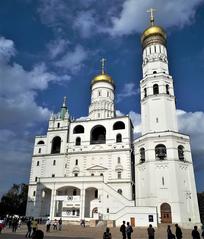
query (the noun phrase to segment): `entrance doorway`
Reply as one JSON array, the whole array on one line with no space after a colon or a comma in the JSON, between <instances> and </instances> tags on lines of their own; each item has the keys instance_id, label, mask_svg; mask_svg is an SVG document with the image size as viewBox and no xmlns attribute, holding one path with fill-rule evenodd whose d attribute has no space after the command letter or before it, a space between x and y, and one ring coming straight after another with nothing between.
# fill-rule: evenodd
<instances>
[{"instance_id":1,"label":"entrance doorway","mask_svg":"<svg viewBox=\"0 0 204 239\"><path fill-rule=\"evenodd\" d=\"M130 218L130 223L132 227L135 227L135 218L133 217Z\"/></svg>"},{"instance_id":2,"label":"entrance doorway","mask_svg":"<svg viewBox=\"0 0 204 239\"><path fill-rule=\"evenodd\" d=\"M161 223L172 223L171 207L168 203L165 203L161 204L160 208L161 214Z\"/></svg>"}]
</instances>

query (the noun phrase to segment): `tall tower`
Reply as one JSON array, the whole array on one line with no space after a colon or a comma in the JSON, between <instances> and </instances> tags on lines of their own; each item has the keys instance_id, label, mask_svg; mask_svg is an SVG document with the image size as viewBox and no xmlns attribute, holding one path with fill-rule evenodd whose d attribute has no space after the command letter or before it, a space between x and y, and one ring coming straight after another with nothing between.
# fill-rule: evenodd
<instances>
[{"instance_id":1,"label":"tall tower","mask_svg":"<svg viewBox=\"0 0 204 239\"><path fill-rule=\"evenodd\" d=\"M141 37L141 41L143 50L143 78L140 82L141 94L141 108L142 130L142 136L136 140L134 144L135 148L136 198L136 206L156 206L158 211L159 222L174 223L179 223L185 225L200 222L195 182L189 136L182 134L178 132L173 81L172 77L169 73L166 44L167 38L164 29L154 24L154 9L150 9L150 21L151 25L144 31Z\"/></svg>"},{"instance_id":2,"label":"tall tower","mask_svg":"<svg viewBox=\"0 0 204 239\"><path fill-rule=\"evenodd\" d=\"M115 87L112 78L107 74L106 74L104 69L105 67L105 60L103 57L101 61L102 65L101 74L100 74L93 78L92 82L91 83L91 103L89 109L89 118L92 119L98 119L113 118L115 115L114 94Z\"/></svg>"}]
</instances>

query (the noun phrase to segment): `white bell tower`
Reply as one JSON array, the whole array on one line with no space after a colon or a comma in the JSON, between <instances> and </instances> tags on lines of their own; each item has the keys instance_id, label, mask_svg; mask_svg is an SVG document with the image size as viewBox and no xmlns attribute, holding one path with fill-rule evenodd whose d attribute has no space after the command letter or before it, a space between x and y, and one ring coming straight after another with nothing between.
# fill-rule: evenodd
<instances>
[{"instance_id":1,"label":"white bell tower","mask_svg":"<svg viewBox=\"0 0 204 239\"><path fill-rule=\"evenodd\" d=\"M173 84L173 80L169 73L166 43L167 38L164 29L154 24L154 17L153 15L154 9L150 9L150 21L151 25L142 34L141 40L143 51L143 78L140 82L141 92L141 107L142 135L134 141L135 163L136 199L136 206L153 206L157 207L159 222L164 223L178 223L184 226L200 223L196 189L191 152L189 136L182 134L178 132L174 91Z\"/></svg>"}]
</instances>

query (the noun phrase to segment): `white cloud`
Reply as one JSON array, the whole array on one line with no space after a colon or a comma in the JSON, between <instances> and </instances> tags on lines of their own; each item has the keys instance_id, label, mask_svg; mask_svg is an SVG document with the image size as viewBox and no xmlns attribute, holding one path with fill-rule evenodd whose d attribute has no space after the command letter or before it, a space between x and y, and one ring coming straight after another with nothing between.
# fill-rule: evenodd
<instances>
[{"instance_id":1,"label":"white cloud","mask_svg":"<svg viewBox=\"0 0 204 239\"><path fill-rule=\"evenodd\" d=\"M74 73L78 71L82 68L83 64L83 61L88 57L88 53L81 45L77 45L73 51L69 51L59 60L55 62L55 65L62 68L67 69Z\"/></svg>"},{"instance_id":2,"label":"white cloud","mask_svg":"<svg viewBox=\"0 0 204 239\"><path fill-rule=\"evenodd\" d=\"M15 55L16 51L15 52L14 42L11 40L7 39L3 37L0 37L0 61L7 61L11 58L10 57Z\"/></svg>"},{"instance_id":3,"label":"white cloud","mask_svg":"<svg viewBox=\"0 0 204 239\"><path fill-rule=\"evenodd\" d=\"M97 29L97 27L93 11L81 11L77 16L74 22L74 27L79 30L80 34L81 32L82 37L90 37L94 31L95 32Z\"/></svg>"},{"instance_id":4,"label":"white cloud","mask_svg":"<svg viewBox=\"0 0 204 239\"><path fill-rule=\"evenodd\" d=\"M197 7L204 1L202 0L173 0L169 1L139 0L125 0L122 9L118 17L112 17L112 27L108 27L106 30L110 34L114 36L131 34L137 32L142 32L148 25L148 19L149 17L146 12L148 9L152 7L157 9L156 18L156 23L160 24L164 27L171 27L175 26L178 27L182 27L189 24L193 21Z\"/></svg>"},{"instance_id":5,"label":"white cloud","mask_svg":"<svg viewBox=\"0 0 204 239\"><path fill-rule=\"evenodd\" d=\"M119 102L125 98L133 96L138 94L139 92L140 91L135 88L135 84L131 82L132 83L126 83L124 86L122 91L118 93L117 97L117 101Z\"/></svg>"},{"instance_id":6,"label":"white cloud","mask_svg":"<svg viewBox=\"0 0 204 239\"><path fill-rule=\"evenodd\" d=\"M53 59L60 55L60 54L64 53L65 50L69 43L69 41L61 38L51 41L48 45L48 49L49 53L51 59Z\"/></svg>"}]
</instances>

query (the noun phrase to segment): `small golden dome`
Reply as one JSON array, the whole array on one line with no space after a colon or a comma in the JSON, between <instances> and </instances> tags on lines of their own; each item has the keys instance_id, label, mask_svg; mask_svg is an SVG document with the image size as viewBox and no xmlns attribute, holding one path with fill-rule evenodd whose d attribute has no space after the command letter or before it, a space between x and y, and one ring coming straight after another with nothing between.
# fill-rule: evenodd
<instances>
[{"instance_id":1,"label":"small golden dome","mask_svg":"<svg viewBox=\"0 0 204 239\"><path fill-rule=\"evenodd\" d=\"M99 75L98 75L93 78L92 83L93 84L97 82L104 81L104 82L108 82L114 85L114 83L112 79L108 74L104 73L103 73Z\"/></svg>"}]
</instances>

